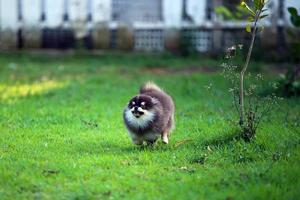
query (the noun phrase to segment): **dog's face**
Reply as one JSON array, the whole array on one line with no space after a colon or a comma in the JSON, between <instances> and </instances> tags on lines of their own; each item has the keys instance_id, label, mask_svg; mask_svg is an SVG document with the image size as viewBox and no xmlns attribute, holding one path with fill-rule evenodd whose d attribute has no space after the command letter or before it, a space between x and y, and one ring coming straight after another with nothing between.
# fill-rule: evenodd
<instances>
[{"instance_id":1,"label":"dog's face","mask_svg":"<svg viewBox=\"0 0 300 200\"><path fill-rule=\"evenodd\" d=\"M155 118L156 114L155 103L156 105L157 101L149 96L145 95L140 95L133 97L129 102L124 112L124 119L126 124L133 127L138 128L144 128L149 126L151 121L152 122Z\"/></svg>"},{"instance_id":2,"label":"dog's face","mask_svg":"<svg viewBox=\"0 0 300 200\"><path fill-rule=\"evenodd\" d=\"M140 96L135 96L135 97L131 99L128 105L128 109L129 109L131 113L135 118L146 117L152 112L152 109L154 105L152 98L148 96L144 95L138 95Z\"/></svg>"}]
</instances>

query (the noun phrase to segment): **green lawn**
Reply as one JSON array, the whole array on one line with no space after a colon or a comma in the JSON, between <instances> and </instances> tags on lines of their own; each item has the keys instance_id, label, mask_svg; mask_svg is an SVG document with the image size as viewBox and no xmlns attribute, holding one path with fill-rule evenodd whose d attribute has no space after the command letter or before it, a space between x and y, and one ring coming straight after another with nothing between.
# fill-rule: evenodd
<instances>
[{"instance_id":1,"label":"green lawn","mask_svg":"<svg viewBox=\"0 0 300 200\"><path fill-rule=\"evenodd\" d=\"M36 55L20 54L0 54L0 199L188 199L300 199L300 129L299 124L300 108L299 99L291 99L282 101L279 108L271 114L269 119L262 123L255 140L251 143L230 139L235 131L230 119L234 117L233 109L226 82L219 73L214 72L220 61L203 58L189 58L181 59L166 55L162 56L154 55L150 56L122 54L91 56ZM163 145L160 141L153 147L137 148L131 143L122 121L122 111L131 96L136 94L140 85L147 80L153 80L173 96L176 106L176 129L173 133L169 145ZM204 87L212 84L213 94Z\"/></svg>"}]
</instances>

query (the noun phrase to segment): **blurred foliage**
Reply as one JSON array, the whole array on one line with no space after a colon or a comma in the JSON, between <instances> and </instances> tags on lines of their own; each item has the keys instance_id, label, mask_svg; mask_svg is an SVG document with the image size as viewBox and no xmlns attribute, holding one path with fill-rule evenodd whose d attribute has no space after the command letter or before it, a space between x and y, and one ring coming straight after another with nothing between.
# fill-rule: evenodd
<instances>
[{"instance_id":1,"label":"blurred foliage","mask_svg":"<svg viewBox=\"0 0 300 200\"><path fill-rule=\"evenodd\" d=\"M215 8L215 13L216 13L218 18L222 20L233 20L231 21L239 20L243 20L248 18L249 17L250 17L249 13L245 12L245 8L243 6L240 2L241 1L230 1L226 0L223 2L223 6L219 6ZM246 3L251 4L250 0Z\"/></svg>"},{"instance_id":2,"label":"blurred foliage","mask_svg":"<svg viewBox=\"0 0 300 200\"><path fill-rule=\"evenodd\" d=\"M297 9L293 7L289 7L288 10L291 16L290 21L292 24L297 30L293 31L291 29L288 33L292 40L292 42L290 51L290 55L291 61L295 64L288 68L286 74L282 75L280 80L279 81L278 92L282 95L287 97L298 96L300 95L300 36L296 32L300 30L300 16L298 13Z\"/></svg>"},{"instance_id":3,"label":"blurred foliage","mask_svg":"<svg viewBox=\"0 0 300 200\"><path fill-rule=\"evenodd\" d=\"M289 7L288 10L291 15L290 20L292 24L296 27L300 27L300 17L296 8L292 7Z\"/></svg>"},{"instance_id":4,"label":"blurred foliage","mask_svg":"<svg viewBox=\"0 0 300 200\"><path fill-rule=\"evenodd\" d=\"M193 32L184 30L182 30L180 34L179 48L179 52L181 56L186 57L195 54L197 52L195 46L195 45L192 40L193 36Z\"/></svg>"},{"instance_id":5,"label":"blurred foliage","mask_svg":"<svg viewBox=\"0 0 300 200\"><path fill-rule=\"evenodd\" d=\"M217 17L221 20L227 20L236 21L245 20L247 21L246 30L247 33L251 33L251 31L255 17L255 10L259 9L263 3L264 5L268 2L261 0L249 1L230 1L228 0L223 2L223 6L219 6L215 8L215 13L216 11ZM260 42L255 42L255 45L253 47L252 54L252 58L256 60L261 60L266 57L262 55L266 54L266 52L261 52L263 51ZM236 41L235 45L236 44L240 44L242 42L244 47L242 51L242 53L243 53L241 58L245 58L248 52L249 46L250 46L251 38L245 37L246 39L243 41ZM268 16L267 11L267 9L262 9L262 12L259 19L260 20ZM265 29L264 28L263 26L258 24L258 28L257 32L261 32ZM256 36L256 41L260 41L260 37ZM254 71L261 70L259 69L255 69ZM244 33L240 33L240 35L244 35Z\"/></svg>"},{"instance_id":6,"label":"blurred foliage","mask_svg":"<svg viewBox=\"0 0 300 200\"><path fill-rule=\"evenodd\" d=\"M247 22L246 31L251 34L251 36L249 48L247 48L247 54L246 59L243 60L243 64L240 66L232 65L228 62L223 63L224 71L223 73L225 78L231 83L231 87L229 90L232 94L233 98L233 102L239 115L239 126L241 130L241 136L246 142L250 142L254 137L256 135L256 131L262 119L269 115L272 108L277 102L277 97L272 95L262 98L257 94L257 89L262 86L262 82L261 75L256 76L257 83L248 85L245 87L246 83L245 80L249 76L247 70L250 62L255 40L257 35L257 33L261 31L263 27L258 23L269 14L266 14L267 9L265 7L267 1L263 0L254 0L252 5L248 5L245 1L240 2L240 6L241 10L248 15ZM243 45L234 45L227 50L226 58L230 59L236 56L238 51L242 49Z\"/></svg>"},{"instance_id":7,"label":"blurred foliage","mask_svg":"<svg viewBox=\"0 0 300 200\"><path fill-rule=\"evenodd\" d=\"M259 18L261 20L268 16L267 11L267 9L263 9L262 5L266 5L267 1L265 0L255 0L253 1L242 1L241 3L237 4L234 6L228 6L225 2L225 6L220 6L216 7L215 11L217 15L218 18L222 20L234 20L232 21L239 20L244 20L246 19L248 23L246 27L246 31L250 33L251 33L251 26L254 21L255 17L255 10L257 10L261 9L261 14ZM258 26L258 30L261 31L263 30L263 26ZM229 3L232 4L232 3L233 2Z\"/></svg>"},{"instance_id":8,"label":"blurred foliage","mask_svg":"<svg viewBox=\"0 0 300 200\"><path fill-rule=\"evenodd\" d=\"M289 31L288 33L289 35L293 40L291 52L292 54L292 58L293 62L299 63L300 61L300 38L299 34L295 33L297 31L293 32L294 31ZM297 9L293 7L289 7L288 10L291 15L290 20L292 24L296 29L300 30L300 14L299 16Z\"/></svg>"}]
</instances>

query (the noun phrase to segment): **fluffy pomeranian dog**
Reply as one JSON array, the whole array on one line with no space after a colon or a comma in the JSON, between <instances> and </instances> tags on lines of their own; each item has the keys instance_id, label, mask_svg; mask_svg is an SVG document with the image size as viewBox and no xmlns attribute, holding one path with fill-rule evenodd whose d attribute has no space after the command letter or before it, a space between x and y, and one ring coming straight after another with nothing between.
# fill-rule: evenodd
<instances>
[{"instance_id":1,"label":"fluffy pomeranian dog","mask_svg":"<svg viewBox=\"0 0 300 200\"><path fill-rule=\"evenodd\" d=\"M162 139L163 143L168 144L169 140L170 133L174 127L174 109L175 111L174 103L171 97L155 84L151 82L148 82L141 87L138 95L133 97L129 102L124 111L123 116L124 122L131 138L133 143L137 145L142 145L144 141L148 144L154 144L159 137L163 138Z\"/></svg>"}]
</instances>

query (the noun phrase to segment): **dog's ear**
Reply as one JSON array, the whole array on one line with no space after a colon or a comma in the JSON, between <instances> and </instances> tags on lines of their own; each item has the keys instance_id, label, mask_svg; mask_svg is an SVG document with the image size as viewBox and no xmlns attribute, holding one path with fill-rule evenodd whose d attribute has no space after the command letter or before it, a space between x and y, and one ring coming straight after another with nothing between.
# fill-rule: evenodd
<instances>
[{"instance_id":1,"label":"dog's ear","mask_svg":"<svg viewBox=\"0 0 300 200\"><path fill-rule=\"evenodd\" d=\"M152 97L151 100L153 105L155 105L159 103L158 99Z\"/></svg>"}]
</instances>

